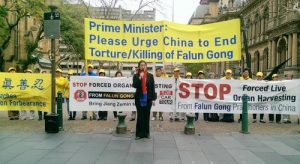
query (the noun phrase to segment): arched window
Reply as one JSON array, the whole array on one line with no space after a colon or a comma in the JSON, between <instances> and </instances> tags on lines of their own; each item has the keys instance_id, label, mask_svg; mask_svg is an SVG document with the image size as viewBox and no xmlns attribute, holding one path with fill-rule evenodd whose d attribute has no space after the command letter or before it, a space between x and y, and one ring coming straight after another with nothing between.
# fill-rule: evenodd
<instances>
[{"instance_id":1,"label":"arched window","mask_svg":"<svg viewBox=\"0 0 300 164\"><path fill-rule=\"evenodd\" d=\"M264 71L265 72L269 67L268 63L269 57L268 47L267 49L266 47L263 52L263 66L262 71Z\"/></svg>"},{"instance_id":2,"label":"arched window","mask_svg":"<svg viewBox=\"0 0 300 164\"><path fill-rule=\"evenodd\" d=\"M280 38L282 39L279 39L277 50L279 56L277 57L278 59L277 64L279 64L285 61L286 60L287 52L287 43L285 39L284 38Z\"/></svg>"},{"instance_id":3,"label":"arched window","mask_svg":"<svg viewBox=\"0 0 300 164\"><path fill-rule=\"evenodd\" d=\"M264 35L265 32L268 28L269 14L269 9L267 6L264 10L263 17L263 27L262 32Z\"/></svg>"}]
</instances>

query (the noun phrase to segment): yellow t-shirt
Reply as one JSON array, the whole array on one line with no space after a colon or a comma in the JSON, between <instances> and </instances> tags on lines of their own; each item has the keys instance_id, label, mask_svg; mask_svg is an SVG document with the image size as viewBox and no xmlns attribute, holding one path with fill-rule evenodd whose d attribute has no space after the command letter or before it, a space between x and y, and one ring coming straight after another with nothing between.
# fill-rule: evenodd
<instances>
[{"instance_id":1,"label":"yellow t-shirt","mask_svg":"<svg viewBox=\"0 0 300 164\"><path fill-rule=\"evenodd\" d=\"M225 75L224 77L221 78L221 80L233 80L235 79L231 77L231 79L227 79Z\"/></svg>"},{"instance_id":2,"label":"yellow t-shirt","mask_svg":"<svg viewBox=\"0 0 300 164\"><path fill-rule=\"evenodd\" d=\"M252 80L249 76L246 78L245 79L242 75L239 79L240 80Z\"/></svg>"},{"instance_id":3,"label":"yellow t-shirt","mask_svg":"<svg viewBox=\"0 0 300 164\"><path fill-rule=\"evenodd\" d=\"M62 92L62 96L68 98L69 98L69 83L67 79L63 77L58 77L60 78L56 78L56 96L57 98L57 94L59 91Z\"/></svg>"}]
</instances>

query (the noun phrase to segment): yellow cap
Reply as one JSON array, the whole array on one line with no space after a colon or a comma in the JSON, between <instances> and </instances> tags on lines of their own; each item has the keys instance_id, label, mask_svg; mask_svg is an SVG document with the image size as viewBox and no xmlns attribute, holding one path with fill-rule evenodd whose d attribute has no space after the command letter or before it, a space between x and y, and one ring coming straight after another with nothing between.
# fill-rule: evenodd
<instances>
[{"instance_id":1,"label":"yellow cap","mask_svg":"<svg viewBox=\"0 0 300 164\"><path fill-rule=\"evenodd\" d=\"M187 72L186 75L187 76L192 76L192 73L191 72Z\"/></svg>"},{"instance_id":2,"label":"yellow cap","mask_svg":"<svg viewBox=\"0 0 300 164\"><path fill-rule=\"evenodd\" d=\"M90 65L89 63L88 68L90 67L93 68L95 67L91 64Z\"/></svg>"},{"instance_id":3,"label":"yellow cap","mask_svg":"<svg viewBox=\"0 0 300 164\"><path fill-rule=\"evenodd\" d=\"M56 72L58 72L62 73L63 71L62 70L58 68L57 70L56 68Z\"/></svg>"},{"instance_id":4,"label":"yellow cap","mask_svg":"<svg viewBox=\"0 0 300 164\"><path fill-rule=\"evenodd\" d=\"M74 73L75 72L71 69L69 70L68 71L68 75L73 75Z\"/></svg>"},{"instance_id":5,"label":"yellow cap","mask_svg":"<svg viewBox=\"0 0 300 164\"><path fill-rule=\"evenodd\" d=\"M231 69L227 69L225 73L230 73L231 75L232 71Z\"/></svg>"},{"instance_id":6,"label":"yellow cap","mask_svg":"<svg viewBox=\"0 0 300 164\"><path fill-rule=\"evenodd\" d=\"M257 72L256 76L261 76L262 78L263 74L262 72L261 72Z\"/></svg>"},{"instance_id":7,"label":"yellow cap","mask_svg":"<svg viewBox=\"0 0 300 164\"><path fill-rule=\"evenodd\" d=\"M280 77L279 76L278 74L274 74L273 73L272 78L276 77Z\"/></svg>"},{"instance_id":8,"label":"yellow cap","mask_svg":"<svg viewBox=\"0 0 300 164\"><path fill-rule=\"evenodd\" d=\"M16 71L16 68L14 67L10 67L8 70L8 72L12 71L12 70Z\"/></svg>"},{"instance_id":9,"label":"yellow cap","mask_svg":"<svg viewBox=\"0 0 300 164\"><path fill-rule=\"evenodd\" d=\"M104 69L100 69L99 72L100 73L105 73L105 70Z\"/></svg>"},{"instance_id":10,"label":"yellow cap","mask_svg":"<svg viewBox=\"0 0 300 164\"><path fill-rule=\"evenodd\" d=\"M26 72L24 73L32 73L34 72L30 69L28 69L24 71Z\"/></svg>"},{"instance_id":11,"label":"yellow cap","mask_svg":"<svg viewBox=\"0 0 300 164\"><path fill-rule=\"evenodd\" d=\"M200 74L204 74L204 71L200 70L199 69L198 74L202 73Z\"/></svg>"},{"instance_id":12,"label":"yellow cap","mask_svg":"<svg viewBox=\"0 0 300 164\"><path fill-rule=\"evenodd\" d=\"M174 72L180 71L179 68L176 67L174 70Z\"/></svg>"}]
</instances>

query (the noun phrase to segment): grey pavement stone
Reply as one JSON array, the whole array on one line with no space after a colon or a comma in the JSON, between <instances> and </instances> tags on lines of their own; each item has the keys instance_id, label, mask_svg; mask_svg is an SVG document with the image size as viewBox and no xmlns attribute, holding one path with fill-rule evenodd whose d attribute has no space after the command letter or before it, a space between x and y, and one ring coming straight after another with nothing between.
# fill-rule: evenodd
<instances>
[{"instance_id":1,"label":"grey pavement stone","mask_svg":"<svg viewBox=\"0 0 300 164\"><path fill-rule=\"evenodd\" d=\"M175 148L155 148L154 151L154 160L180 160L180 157L177 149Z\"/></svg>"},{"instance_id":2,"label":"grey pavement stone","mask_svg":"<svg viewBox=\"0 0 300 164\"><path fill-rule=\"evenodd\" d=\"M206 157L203 152L199 151L191 151L183 150L179 150L180 158L182 162L182 164L210 164L210 163Z\"/></svg>"},{"instance_id":3,"label":"grey pavement stone","mask_svg":"<svg viewBox=\"0 0 300 164\"><path fill-rule=\"evenodd\" d=\"M265 163L270 164L290 164L290 162L283 157L278 154L279 153L273 152L255 152L253 153L265 162Z\"/></svg>"},{"instance_id":4,"label":"grey pavement stone","mask_svg":"<svg viewBox=\"0 0 300 164\"><path fill-rule=\"evenodd\" d=\"M48 154L48 150L30 150L32 151L27 151L17 156L13 159L7 162L7 164L12 164L29 163L37 163L47 152Z\"/></svg>"},{"instance_id":5,"label":"grey pavement stone","mask_svg":"<svg viewBox=\"0 0 300 164\"><path fill-rule=\"evenodd\" d=\"M262 141L264 144L271 148L275 151L281 155L300 155L300 152L296 150L295 149L290 147L283 143L279 141Z\"/></svg>"},{"instance_id":6,"label":"grey pavement stone","mask_svg":"<svg viewBox=\"0 0 300 164\"><path fill-rule=\"evenodd\" d=\"M127 151L121 150L105 150L98 158L95 163L98 164L118 164L122 163L126 160L128 153Z\"/></svg>"},{"instance_id":7,"label":"grey pavement stone","mask_svg":"<svg viewBox=\"0 0 300 164\"><path fill-rule=\"evenodd\" d=\"M244 164L265 164L265 162L261 159L251 152L247 150L239 149L230 149L232 148L228 149L227 150L237 162L237 163Z\"/></svg>"},{"instance_id":8,"label":"grey pavement stone","mask_svg":"<svg viewBox=\"0 0 300 164\"><path fill-rule=\"evenodd\" d=\"M154 160L153 164L181 164L181 161L179 160L165 159L161 159L159 160Z\"/></svg>"},{"instance_id":9,"label":"grey pavement stone","mask_svg":"<svg viewBox=\"0 0 300 164\"><path fill-rule=\"evenodd\" d=\"M153 164L153 152L130 152L127 157L125 163L126 164Z\"/></svg>"}]
</instances>

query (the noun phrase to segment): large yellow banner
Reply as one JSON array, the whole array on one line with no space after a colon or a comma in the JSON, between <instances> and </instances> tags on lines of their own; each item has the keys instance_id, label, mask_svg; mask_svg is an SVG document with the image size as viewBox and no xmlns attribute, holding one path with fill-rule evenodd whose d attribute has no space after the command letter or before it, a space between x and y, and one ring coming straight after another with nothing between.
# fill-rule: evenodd
<instances>
[{"instance_id":1,"label":"large yellow banner","mask_svg":"<svg viewBox=\"0 0 300 164\"><path fill-rule=\"evenodd\" d=\"M7 110L37 110L41 111L50 112L51 110L51 74L36 74L14 73L0 73L0 111Z\"/></svg>"},{"instance_id":2,"label":"large yellow banner","mask_svg":"<svg viewBox=\"0 0 300 164\"><path fill-rule=\"evenodd\" d=\"M90 60L103 60L112 61L133 62L137 62L140 60L145 60L149 62L170 62L193 63L215 62L226 61L234 61L242 59L241 58L240 20L236 19L222 22L203 25L187 25L179 24L163 21L125 21L103 20L85 18L85 59Z\"/></svg>"}]
</instances>

